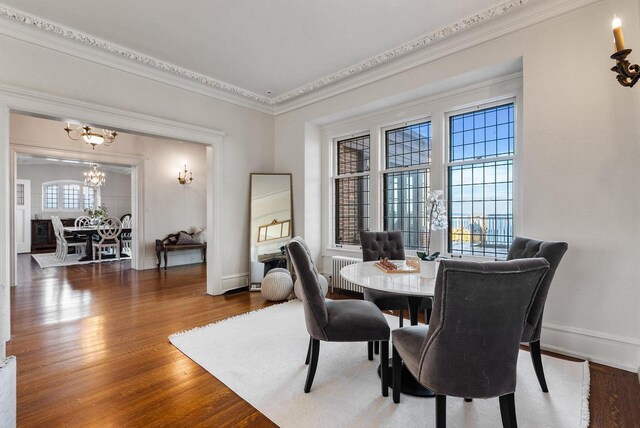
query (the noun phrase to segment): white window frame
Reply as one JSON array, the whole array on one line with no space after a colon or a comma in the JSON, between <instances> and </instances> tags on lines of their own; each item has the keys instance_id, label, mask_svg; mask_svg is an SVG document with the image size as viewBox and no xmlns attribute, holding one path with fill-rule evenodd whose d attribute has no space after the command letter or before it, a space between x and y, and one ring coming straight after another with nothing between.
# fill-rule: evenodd
<instances>
[{"instance_id":1,"label":"white window frame","mask_svg":"<svg viewBox=\"0 0 640 428\"><path fill-rule=\"evenodd\" d=\"M441 162L438 162L438 168L434 172L435 158L433 148L433 124L430 116L426 116L418 119L413 119L384 126L380 128L380 162L377 174L379 177L379 187L378 194L380 203L378 208L379 212L379 230L383 230L385 225L384 206L385 202L384 187L384 175L388 173L405 172L422 170L426 170L429 177L429 184L433 188L433 175L440 173L439 168L441 168ZM406 167L386 168L386 131L420 124L426 122L430 123L431 129L431 156L430 163L422 165ZM406 249L406 252L414 253L416 249Z\"/></svg>"},{"instance_id":2,"label":"white window frame","mask_svg":"<svg viewBox=\"0 0 640 428\"><path fill-rule=\"evenodd\" d=\"M82 181L74 180L54 180L52 181L43 182L41 188L42 194L41 207L43 212L56 212L79 213L83 213L85 208L84 191L85 187L92 187L90 186L85 186ZM79 185L79 209L64 209L64 191L63 189L64 185ZM45 188L52 185L58 185L57 208L54 209L45 207ZM95 204L96 206L100 205L101 198L100 191L100 187L96 187L94 197Z\"/></svg>"},{"instance_id":3,"label":"white window frame","mask_svg":"<svg viewBox=\"0 0 640 428\"><path fill-rule=\"evenodd\" d=\"M513 214L513 237L515 238L519 216L518 207L519 192L517 190L517 170L516 165L519 148L519 124L520 118L519 113L518 98L516 95L478 104L473 106L447 111L444 115L444 149L445 161L443 164L444 184L444 189L446 201L449 202L449 186L448 175L449 167L454 166L478 164L511 160L512 162L512 172L513 184L512 188L513 200L512 212ZM469 159L457 161L451 161L450 150L450 117L500 106L513 103L514 113L514 153L511 155L504 155L479 159ZM496 257L464 254L457 254L451 253L447 247L448 241L449 228L447 228L443 245L447 256L455 258L486 260L504 260Z\"/></svg>"},{"instance_id":4,"label":"white window frame","mask_svg":"<svg viewBox=\"0 0 640 428\"><path fill-rule=\"evenodd\" d=\"M370 138L370 230L382 230L384 226L383 174L388 171L384 168L385 151L384 131L426 121L431 121L431 164L426 168L430 169L431 190L443 190L448 202L449 132L449 116L514 102L514 134L513 177L513 236L520 235L522 228L522 185L518 179L519 175L522 133L522 73L511 75L431 97L389 107L360 116L324 125L321 129L324 146L322 153L322 178L323 186L322 205L323 219L322 223L323 257L340 256L361 257L361 248L357 246L336 246L334 224L335 203L334 184L336 165L336 141L361 135L369 134ZM491 257L450 254L447 247L449 229L435 232L431 242L431 252L439 251L445 256L475 260L495 260ZM416 250L405 250L406 255L415 255ZM501 160L497 157L488 160Z\"/></svg>"},{"instance_id":5,"label":"white window frame","mask_svg":"<svg viewBox=\"0 0 640 428\"><path fill-rule=\"evenodd\" d=\"M362 248L358 245L346 244L339 244L335 242L335 225L336 199L335 184L338 179L347 178L351 178L369 176L369 223L371 227L373 205L371 200L373 175L372 174L372 166L373 162L372 155L372 134L368 131L364 131L333 138L331 148L331 187L332 213L330 218L332 234L331 242L333 247L349 250L359 250ZM337 146L338 142L365 136L369 136L369 170L365 172L344 174L338 174L338 153Z\"/></svg>"}]
</instances>

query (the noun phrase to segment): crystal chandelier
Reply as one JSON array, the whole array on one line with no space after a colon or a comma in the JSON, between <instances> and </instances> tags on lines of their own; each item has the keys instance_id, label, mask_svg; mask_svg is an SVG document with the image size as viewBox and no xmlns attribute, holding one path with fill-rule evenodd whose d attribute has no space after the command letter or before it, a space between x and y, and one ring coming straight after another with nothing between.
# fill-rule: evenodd
<instances>
[{"instance_id":1,"label":"crystal chandelier","mask_svg":"<svg viewBox=\"0 0 640 428\"><path fill-rule=\"evenodd\" d=\"M94 163L90 165L92 170L84 172L84 185L92 187L99 187L105 184L106 176L104 172L98 171L98 166L100 165Z\"/></svg>"},{"instance_id":2,"label":"crystal chandelier","mask_svg":"<svg viewBox=\"0 0 640 428\"><path fill-rule=\"evenodd\" d=\"M117 135L117 132L104 129L94 128L87 125L83 126L81 125L73 126L67 122L67 125L64 129L67 133L70 139L77 141L81 139L92 146L95 150L95 146L104 144L106 146L110 145L115 139Z\"/></svg>"}]
</instances>

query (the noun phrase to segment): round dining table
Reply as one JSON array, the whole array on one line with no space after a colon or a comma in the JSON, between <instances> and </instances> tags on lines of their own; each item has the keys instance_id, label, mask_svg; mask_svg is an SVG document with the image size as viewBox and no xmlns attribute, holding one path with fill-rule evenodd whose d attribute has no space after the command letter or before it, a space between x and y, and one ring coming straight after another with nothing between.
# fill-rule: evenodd
<instances>
[{"instance_id":1,"label":"round dining table","mask_svg":"<svg viewBox=\"0 0 640 428\"><path fill-rule=\"evenodd\" d=\"M350 282L365 288L407 296L411 325L417 325L419 310L422 299L434 297L435 278L422 278L419 273L387 273L375 266L375 262L360 262L343 267L340 271L341 277ZM419 384L411 374L403 366L402 375L402 392L410 395L424 397L434 397L433 392ZM399 267L400 271L408 269L403 261L394 261ZM387 378L391 379L391 368L389 367L390 376Z\"/></svg>"}]
</instances>

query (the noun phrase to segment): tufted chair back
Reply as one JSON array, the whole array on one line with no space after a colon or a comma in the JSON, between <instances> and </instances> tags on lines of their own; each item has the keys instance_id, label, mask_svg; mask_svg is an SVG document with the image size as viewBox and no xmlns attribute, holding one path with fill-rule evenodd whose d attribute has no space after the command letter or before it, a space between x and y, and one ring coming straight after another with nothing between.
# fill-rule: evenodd
<instances>
[{"instance_id":1,"label":"tufted chair back","mask_svg":"<svg viewBox=\"0 0 640 428\"><path fill-rule=\"evenodd\" d=\"M287 246L293 266L302 286L302 299L304 310L306 324L308 333L314 338L325 340L327 339L324 329L328 322L328 314L325 302L324 294L321 289L318 279L318 273L306 242L300 237L294 237Z\"/></svg>"},{"instance_id":2,"label":"tufted chair back","mask_svg":"<svg viewBox=\"0 0 640 428\"><path fill-rule=\"evenodd\" d=\"M513 393L516 386L516 368L522 330L534 299L549 268L549 263L543 258L528 259L496 262L474 262L458 260L443 260L440 265L436 281L432 316L427 333L422 344L417 379L425 386L440 394L460 397L487 398Z\"/></svg>"},{"instance_id":3,"label":"tufted chair back","mask_svg":"<svg viewBox=\"0 0 640 428\"><path fill-rule=\"evenodd\" d=\"M405 256L403 240L403 236L401 231L378 232L366 231L360 231L360 240L362 248L363 261L376 261L386 257L390 260L404 260Z\"/></svg>"},{"instance_id":4,"label":"tufted chair back","mask_svg":"<svg viewBox=\"0 0 640 428\"><path fill-rule=\"evenodd\" d=\"M568 247L567 242L547 241L541 241L523 237L516 237L512 243L508 251L507 260L542 257L549 262L550 267L540 287L528 316L522 338L522 342L533 342L540 339L541 327L544 307L552 280L556 270Z\"/></svg>"}]
</instances>

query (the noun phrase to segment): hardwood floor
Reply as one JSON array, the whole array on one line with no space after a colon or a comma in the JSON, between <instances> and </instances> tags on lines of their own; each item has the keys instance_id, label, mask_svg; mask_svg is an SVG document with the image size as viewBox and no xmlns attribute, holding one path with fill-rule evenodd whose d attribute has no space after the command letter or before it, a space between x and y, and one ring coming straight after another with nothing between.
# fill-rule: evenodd
<instances>
[{"instance_id":1,"label":"hardwood floor","mask_svg":"<svg viewBox=\"0 0 640 428\"><path fill-rule=\"evenodd\" d=\"M18 427L43 426L273 426L272 422L170 344L167 338L170 334L214 322L268 305L259 293L242 293L226 296L207 296L205 292L205 265L193 265L162 270L133 271L127 262L42 269L28 256L19 256L20 285L12 290L12 337L7 352L18 357ZM640 388L636 374L591 363L591 393L590 404L592 427L638 427L640 422Z\"/></svg>"}]
</instances>

